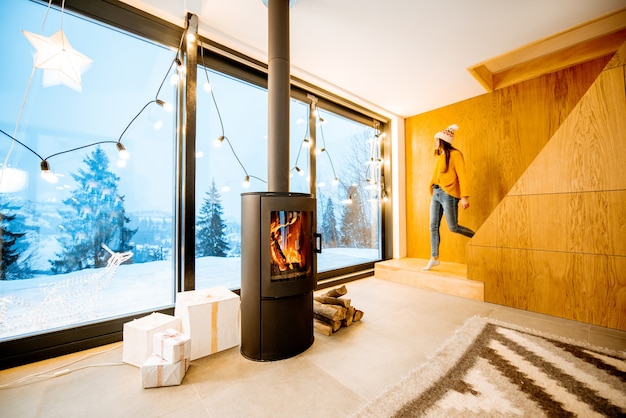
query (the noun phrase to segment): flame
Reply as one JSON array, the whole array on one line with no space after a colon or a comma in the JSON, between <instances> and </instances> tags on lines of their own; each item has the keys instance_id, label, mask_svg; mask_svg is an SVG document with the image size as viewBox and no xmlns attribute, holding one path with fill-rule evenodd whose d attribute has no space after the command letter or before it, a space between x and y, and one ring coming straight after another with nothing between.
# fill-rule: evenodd
<instances>
[{"instance_id":1,"label":"flame","mask_svg":"<svg viewBox=\"0 0 626 418\"><path fill-rule=\"evenodd\" d=\"M294 270L294 268L302 266L306 261L302 251L301 238L301 226L302 222L301 217L296 212L291 212L288 223L280 223L278 216L272 219L270 227L270 235L271 255L272 261L278 265L280 271Z\"/></svg>"}]
</instances>

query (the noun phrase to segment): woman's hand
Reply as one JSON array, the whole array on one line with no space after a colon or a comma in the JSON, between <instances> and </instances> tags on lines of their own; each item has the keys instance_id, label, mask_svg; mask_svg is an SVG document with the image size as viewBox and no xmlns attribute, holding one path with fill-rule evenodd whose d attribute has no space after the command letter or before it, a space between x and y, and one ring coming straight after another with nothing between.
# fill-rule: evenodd
<instances>
[{"instance_id":1,"label":"woman's hand","mask_svg":"<svg viewBox=\"0 0 626 418\"><path fill-rule=\"evenodd\" d=\"M470 205L469 200L470 199L466 196L465 196L461 198L460 203L463 209L468 209Z\"/></svg>"}]
</instances>

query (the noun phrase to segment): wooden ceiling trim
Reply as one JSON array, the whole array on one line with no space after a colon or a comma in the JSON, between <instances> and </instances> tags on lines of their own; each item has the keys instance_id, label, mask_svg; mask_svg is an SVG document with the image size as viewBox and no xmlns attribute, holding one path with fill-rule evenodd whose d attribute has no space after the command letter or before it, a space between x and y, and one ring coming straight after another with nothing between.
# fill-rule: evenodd
<instances>
[{"instance_id":1,"label":"wooden ceiling trim","mask_svg":"<svg viewBox=\"0 0 626 418\"><path fill-rule=\"evenodd\" d=\"M478 64L467 69L470 73L488 92L505 87L595 59L615 53L626 39L626 7L614 12L577 26L555 35L545 38Z\"/></svg>"}]
</instances>

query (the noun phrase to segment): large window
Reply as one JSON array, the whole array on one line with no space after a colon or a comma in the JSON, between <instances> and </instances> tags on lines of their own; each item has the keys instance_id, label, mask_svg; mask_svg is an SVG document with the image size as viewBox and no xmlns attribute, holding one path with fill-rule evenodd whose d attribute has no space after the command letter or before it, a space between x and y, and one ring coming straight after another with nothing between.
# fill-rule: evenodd
<instances>
[{"instance_id":1,"label":"large window","mask_svg":"<svg viewBox=\"0 0 626 418\"><path fill-rule=\"evenodd\" d=\"M192 191L177 161L189 161L181 136L184 111L193 104L183 101L178 63L183 30L116 1L102 2L95 12L88 1L67 0L65 12L42 1L8 0L0 4L0 31L3 55L11 59L0 68L0 252L0 348L43 335L35 347L10 345L15 350L45 351L61 343L82 348L72 337L95 344L109 341L115 333L121 338L120 323L152 311L172 309L183 271L197 289L222 285L234 290L240 287L241 193L267 191L267 78L259 63L247 67L245 56L235 60L204 49L198 56L196 106L195 183ZM372 117L333 102L326 92L318 104L315 87L299 85L293 88L290 109L290 191L317 195L317 230L323 234L323 252L318 255L318 271L328 276L352 273L382 258L382 195L380 125ZM42 45L64 39L69 60L60 72L51 68ZM187 260L179 231L195 231L195 259ZM195 225L188 225L187 212L182 217L178 195L195 204Z\"/></svg>"},{"instance_id":2,"label":"large window","mask_svg":"<svg viewBox=\"0 0 626 418\"><path fill-rule=\"evenodd\" d=\"M267 179L267 90L260 87L209 69L199 65L197 86L196 185L196 288L223 286L233 289L240 288L241 212L241 193L252 191L265 191Z\"/></svg>"},{"instance_id":3,"label":"large window","mask_svg":"<svg viewBox=\"0 0 626 418\"><path fill-rule=\"evenodd\" d=\"M10 65L0 65L2 99L0 103L0 128L5 132L0 139L0 228L2 232L0 283L0 339L77 325L170 305L174 302L172 256L174 114L155 103L155 98L172 104L175 98L168 71L175 52L163 47L66 13L63 17L63 31L72 48L92 60L80 78L81 83L59 83L59 72L33 67L35 53L40 59L47 52L32 45L21 30L49 37L60 29L61 12L32 2L13 0L1 6L0 21L3 55L10 58ZM123 160L117 146L118 140L131 156ZM48 178L42 178L42 158L49 164Z\"/></svg>"},{"instance_id":4,"label":"large window","mask_svg":"<svg viewBox=\"0 0 626 418\"><path fill-rule=\"evenodd\" d=\"M318 258L319 271L326 271L380 260L382 256L380 226L382 197L381 192L382 188L381 179L382 161L380 132L372 126L340 116L321 107L317 112L316 159L317 177L318 229L322 232L324 249Z\"/></svg>"}]
</instances>

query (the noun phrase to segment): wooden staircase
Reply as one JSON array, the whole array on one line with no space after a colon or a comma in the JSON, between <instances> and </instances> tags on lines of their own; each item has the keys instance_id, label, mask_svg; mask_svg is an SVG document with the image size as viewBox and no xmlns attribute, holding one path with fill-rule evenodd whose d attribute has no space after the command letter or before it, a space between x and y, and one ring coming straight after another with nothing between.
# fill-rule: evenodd
<instances>
[{"instance_id":1,"label":"wooden staircase","mask_svg":"<svg viewBox=\"0 0 626 418\"><path fill-rule=\"evenodd\" d=\"M401 259L393 259L375 263L375 271L374 275L376 278L435 291L443 293L480 301L484 301L484 282L467 279L467 266L463 264L443 262L427 272L420 269L428 264L428 260L415 258L403 258Z\"/></svg>"}]
</instances>

